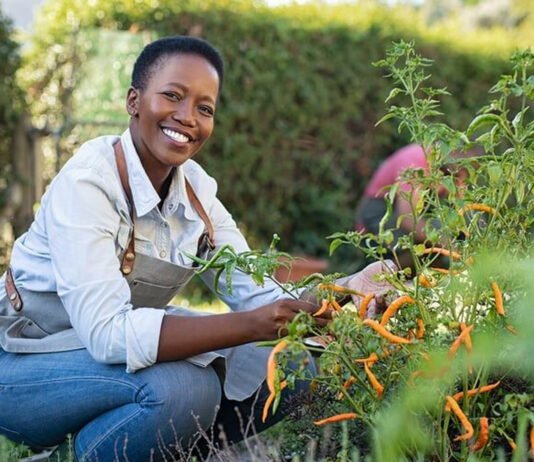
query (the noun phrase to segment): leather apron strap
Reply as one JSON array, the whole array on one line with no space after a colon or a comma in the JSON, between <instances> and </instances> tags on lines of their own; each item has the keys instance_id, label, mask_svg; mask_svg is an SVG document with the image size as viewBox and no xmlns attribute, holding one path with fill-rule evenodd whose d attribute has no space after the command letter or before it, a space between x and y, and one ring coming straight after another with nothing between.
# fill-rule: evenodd
<instances>
[{"instance_id":1,"label":"leather apron strap","mask_svg":"<svg viewBox=\"0 0 534 462\"><path fill-rule=\"evenodd\" d=\"M11 304L14 310L18 312L22 310L23 306L23 302L19 292L16 286L12 273L11 267L8 267L5 274L5 287L6 293Z\"/></svg>"},{"instance_id":2,"label":"leather apron strap","mask_svg":"<svg viewBox=\"0 0 534 462\"><path fill-rule=\"evenodd\" d=\"M136 257L135 248L135 233L133 199L128 177L127 166L123 149L119 139L113 146L119 175L123 189L128 199L130 214L132 222L132 229L127 248L122 257L121 268L122 273L126 276L132 272ZM210 219L186 177L185 182L187 195L189 200L204 223L205 229L198 241L197 256L199 256L207 249L212 250L215 248L214 241L214 230Z\"/></svg>"}]
</instances>

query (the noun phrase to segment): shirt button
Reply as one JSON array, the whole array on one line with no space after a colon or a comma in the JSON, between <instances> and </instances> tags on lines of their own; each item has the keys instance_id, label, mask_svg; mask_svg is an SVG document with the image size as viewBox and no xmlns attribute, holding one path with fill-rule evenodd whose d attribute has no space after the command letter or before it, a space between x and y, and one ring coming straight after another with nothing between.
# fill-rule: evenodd
<instances>
[{"instance_id":1,"label":"shirt button","mask_svg":"<svg viewBox=\"0 0 534 462\"><path fill-rule=\"evenodd\" d=\"M161 258L163 258L167 255L166 251L162 250L159 254Z\"/></svg>"}]
</instances>

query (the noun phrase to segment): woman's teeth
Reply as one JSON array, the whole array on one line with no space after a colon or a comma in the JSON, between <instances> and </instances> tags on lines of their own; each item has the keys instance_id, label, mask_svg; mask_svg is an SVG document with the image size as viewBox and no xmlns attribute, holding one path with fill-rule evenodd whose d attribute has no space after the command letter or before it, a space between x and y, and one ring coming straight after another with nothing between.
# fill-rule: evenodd
<instances>
[{"instance_id":1,"label":"woman's teeth","mask_svg":"<svg viewBox=\"0 0 534 462\"><path fill-rule=\"evenodd\" d=\"M190 141L188 137L178 132L165 128L164 127L163 132L166 136L167 136L179 142L185 143Z\"/></svg>"}]
</instances>

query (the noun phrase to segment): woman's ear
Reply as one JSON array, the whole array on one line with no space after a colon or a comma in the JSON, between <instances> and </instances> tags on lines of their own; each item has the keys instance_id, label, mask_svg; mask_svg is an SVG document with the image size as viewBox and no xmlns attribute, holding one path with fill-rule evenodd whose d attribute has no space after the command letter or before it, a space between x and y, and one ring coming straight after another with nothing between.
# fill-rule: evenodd
<instances>
[{"instance_id":1,"label":"woman's ear","mask_svg":"<svg viewBox=\"0 0 534 462\"><path fill-rule=\"evenodd\" d=\"M128 114L132 117L137 117L138 113L139 97L139 92L135 87L129 87L127 94L126 107Z\"/></svg>"}]
</instances>

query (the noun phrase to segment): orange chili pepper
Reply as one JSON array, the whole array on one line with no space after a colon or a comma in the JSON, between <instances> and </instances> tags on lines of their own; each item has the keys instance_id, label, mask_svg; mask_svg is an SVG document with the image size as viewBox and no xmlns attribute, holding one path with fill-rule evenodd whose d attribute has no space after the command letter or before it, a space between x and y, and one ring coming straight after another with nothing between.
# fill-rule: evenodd
<instances>
[{"instance_id":1,"label":"orange chili pepper","mask_svg":"<svg viewBox=\"0 0 534 462\"><path fill-rule=\"evenodd\" d=\"M513 452L514 451L515 451L517 447L516 443L510 438L508 437L506 437L509 444Z\"/></svg>"},{"instance_id":2,"label":"orange chili pepper","mask_svg":"<svg viewBox=\"0 0 534 462\"><path fill-rule=\"evenodd\" d=\"M267 373L266 380L268 388L271 393L274 393L275 389L275 381L276 359L276 354L277 354L287 347L288 344L286 340L281 340L272 350L268 358L267 365Z\"/></svg>"},{"instance_id":3,"label":"orange chili pepper","mask_svg":"<svg viewBox=\"0 0 534 462\"><path fill-rule=\"evenodd\" d=\"M380 335L385 338L391 343L402 344L407 344L412 343L408 339L395 335L390 332L384 327L376 321L369 319L364 319L363 324L370 326L374 330Z\"/></svg>"},{"instance_id":4,"label":"orange chili pepper","mask_svg":"<svg viewBox=\"0 0 534 462\"><path fill-rule=\"evenodd\" d=\"M459 270L453 270L442 268L434 267L430 267L431 270L442 274L449 275L449 274L454 275L460 274L462 272Z\"/></svg>"},{"instance_id":5,"label":"orange chili pepper","mask_svg":"<svg viewBox=\"0 0 534 462\"><path fill-rule=\"evenodd\" d=\"M496 310L498 314L504 316L505 314L503 299L502 293L497 283L492 281L491 286L494 294L495 300Z\"/></svg>"},{"instance_id":6,"label":"orange chili pepper","mask_svg":"<svg viewBox=\"0 0 534 462\"><path fill-rule=\"evenodd\" d=\"M378 397L380 397L383 395L384 389L383 385L380 383L376 377L371 371L367 363L364 363L364 366L365 372L373 388L377 393Z\"/></svg>"},{"instance_id":7,"label":"orange chili pepper","mask_svg":"<svg viewBox=\"0 0 534 462\"><path fill-rule=\"evenodd\" d=\"M480 450L485 447L489 439L489 426L487 417L481 417L479 424L479 433L476 442L470 445L470 451L475 452Z\"/></svg>"},{"instance_id":8,"label":"orange chili pepper","mask_svg":"<svg viewBox=\"0 0 534 462\"><path fill-rule=\"evenodd\" d=\"M366 295L365 296L360 304L359 309L359 318L363 320L365 317L367 313L368 306L370 302L375 296L373 293L370 293Z\"/></svg>"},{"instance_id":9,"label":"orange chili pepper","mask_svg":"<svg viewBox=\"0 0 534 462\"><path fill-rule=\"evenodd\" d=\"M451 346L449 350L449 358L450 358L454 357L460 345L469 334L471 330L472 330L474 326L472 325L467 327L466 327L455 340Z\"/></svg>"},{"instance_id":10,"label":"orange chili pepper","mask_svg":"<svg viewBox=\"0 0 534 462\"><path fill-rule=\"evenodd\" d=\"M461 441L471 439L474 433L472 425L467 417L463 412L458 404L454 399L454 398L450 396L446 396L447 403L450 405L450 409L458 418L466 431L467 432L455 438L454 441Z\"/></svg>"},{"instance_id":11,"label":"orange chili pepper","mask_svg":"<svg viewBox=\"0 0 534 462\"><path fill-rule=\"evenodd\" d=\"M463 215L465 211L470 210L480 211L493 214L496 214L496 210L493 208L485 204L477 203L471 203L473 204L468 204L463 207L459 210L459 215Z\"/></svg>"},{"instance_id":12,"label":"orange chili pepper","mask_svg":"<svg viewBox=\"0 0 534 462\"><path fill-rule=\"evenodd\" d=\"M366 363L370 366L375 365L373 364L379 360L378 355L374 352L372 352L367 358L363 358L357 359L354 361L357 363Z\"/></svg>"},{"instance_id":13,"label":"orange chili pepper","mask_svg":"<svg viewBox=\"0 0 534 462\"><path fill-rule=\"evenodd\" d=\"M319 316L326 312L330 304L329 303L327 299L323 299L322 302L321 307L311 316Z\"/></svg>"},{"instance_id":14,"label":"orange chili pepper","mask_svg":"<svg viewBox=\"0 0 534 462\"><path fill-rule=\"evenodd\" d=\"M440 254L444 256L449 257L454 260L460 260L462 256L458 253L453 251L452 252L447 249L439 247L432 247L430 248L426 248L423 252L423 254L431 254L433 253Z\"/></svg>"},{"instance_id":15,"label":"orange chili pepper","mask_svg":"<svg viewBox=\"0 0 534 462\"><path fill-rule=\"evenodd\" d=\"M436 281L432 278L427 277L424 273L421 273L418 278L419 285L425 288L431 288L435 286L436 285Z\"/></svg>"},{"instance_id":16,"label":"orange chili pepper","mask_svg":"<svg viewBox=\"0 0 534 462\"><path fill-rule=\"evenodd\" d=\"M319 289L325 290L329 290L333 292L335 292L360 296L365 296L362 292L342 286L341 286L334 284L319 284Z\"/></svg>"},{"instance_id":17,"label":"orange chili pepper","mask_svg":"<svg viewBox=\"0 0 534 462\"><path fill-rule=\"evenodd\" d=\"M355 381L356 380L355 377L351 376L344 382L343 387L346 391ZM342 399L343 395L343 392L339 392L337 396L338 401L339 400Z\"/></svg>"},{"instance_id":18,"label":"orange chili pepper","mask_svg":"<svg viewBox=\"0 0 534 462\"><path fill-rule=\"evenodd\" d=\"M262 422L265 422L267 418L269 409L271 406L276 396L276 395L275 391L271 392L266 401L264 405L264 407L262 415ZM283 380L280 384L280 391L284 389L287 385L287 381Z\"/></svg>"},{"instance_id":19,"label":"orange chili pepper","mask_svg":"<svg viewBox=\"0 0 534 462\"><path fill-rule=\"evenodd\" d=\"M464 343L468 352L472 352L472 341L469 333L468 332L463 340ZM461 324L460 322L460 327L462 332L466 330L467 328L466 324L462 322Z\"/></svg>"},{"instance_id":20,"label":"orange chili pepper","mask_svg":"<svg viewBox=\"0 0 534 462\"><path fill-rule=\"evenodd\" d=\"M463 340L464 343L469 354L473 353L472 352L472 342L469 332ZM473 370L472 365L470 360L469 359L468 370L469 374L471 374ZM460 328L462 332L466 329L467 329L466 324L462 322L461 324L460 322Z\"/></svg>"},{"instance_id":21,"label":"orange chili pepper","mask_svg":"<svg viewBox=\"0 0 534 462\"><path fill-rule=\"evenodd\" d=\"M425 327L424 323L422 319L418 318L416 321L418 328L417 327L416 338L418 339L422 339L424 335L425 331Z\"/></svg>"},{"instance_id":22,"label":"orange chili pepper","mask_svg":"<svg viewBox=\"0 0 534 462\"><path fill-rule=\"evenodd\" d=\"M330 303L333 308L338 312L340 312L342 311L342 307L341 306L337 301L336 299L332 299Z\"/></svg>"},{"instance_id":23,"label":"orange chili pepper","mask_svg":"<svg viewBox=\"0 0 534 462\"><path fill-rule=\"evenodd\" d=\"M387 308L383 314L380 323L383 327L393 315L397 312L399 308L405 304L409 303L413 303L415 302L413 298L407 295L403 295L392 302Z\"/></svg>"},{"instance_id":24,"label":"orange chili pepper","mask_svg":"<svg viewBox=\"0 0 534 462\"><path fill-rule=\"evenodd\" d=\"M488 392L494 389L500 385L500 381L497 382L493 384L487 385L477 388L468 390L466 393L467 397L469 397L482 393ZM453 398L454 400L459 401L464 396L464 392L459 392L455 394L454 393ZM448 403L445 407L445 411L450 411L450 406L449 408Z\"/></svg>"},{"instance_id":25,"label":"orange chili pepper","mask_svg":"<svg viewBox=\"0 0 534 462\"><path fill-rule=\"evenodd\" d=\"M350 420L357 418L359 416L355 413L341 413L343 414L338 414L327 418L315 421L314 420L314 424L319 426L327 424L341 421Z\"/></svg>"}]
</instances>

